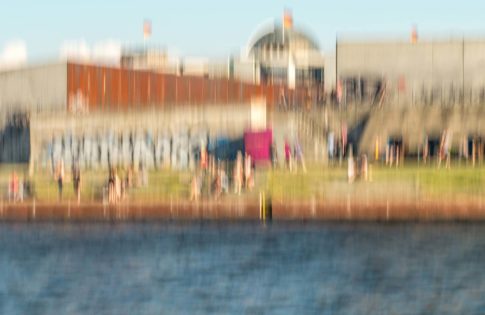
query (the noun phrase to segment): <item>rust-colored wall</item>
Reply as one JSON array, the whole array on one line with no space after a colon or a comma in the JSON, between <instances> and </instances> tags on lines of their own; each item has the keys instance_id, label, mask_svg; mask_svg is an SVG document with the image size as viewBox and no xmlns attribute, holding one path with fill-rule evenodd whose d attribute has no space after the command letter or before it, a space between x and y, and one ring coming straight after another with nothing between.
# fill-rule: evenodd
<instances>
[{"instance_id":1,"label":"rust-colored wall","mask_svg":"<svg viewBox=\"0 0 485 315\"><path fill-rule=\"evenodd\" d=\"M67 98L68 110L73 110L73 100L75 95L82 95L83 107L90 111L112 111L142 109L148 107L162 107L166 105L197 105L208 104L249 103L252 97L259 96L264 96L269 107L273 107L281 103L285 94L287 105L296 104L305 104L306 89L291 91L282 86L255 85L227 79L212 79L190 76L179 76L148 71L126 69L84 64L67 63Z\"/></svg>"}]
</instances>

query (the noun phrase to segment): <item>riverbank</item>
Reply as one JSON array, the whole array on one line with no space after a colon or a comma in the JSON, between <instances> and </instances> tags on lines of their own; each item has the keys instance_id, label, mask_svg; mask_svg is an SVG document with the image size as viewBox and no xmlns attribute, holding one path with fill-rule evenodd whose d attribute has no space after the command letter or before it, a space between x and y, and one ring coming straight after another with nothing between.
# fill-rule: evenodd
<instances>
[{"instance_id":1,"label":"riverbank","mask_svg":"<svg viewBox=\"0 0 485 315\"><path fill-rule=\"evenodd\" d=\"M130 203L115 205L105 205L97 203L79 205L72 203L51 204L43 203L34 203L0 204L0 221L27 221L31 222L54 221L92 221L109 222L167 220L268 220L280 221L293 220L297 221L306 220L337 221L480 221L485 220L485 200L478 198L463 200L441 200L433 199L409 201L384 199L378 200L358 200L349 197L345 200L326 202L314 199L304 202L273 202L267 199L265 206L267 210L264 216L261 210L261 205L258 200L230 201L203 201L195 203L184 200L176 200L164 203Z\"/></svg>"},{"instance_id":2,"label":"riverbank","mask_svg":"<svg viewBox=\"0 0 485 315\"><path fill-rule=\"evenodd\" d=\"M36 195L21 203L9 203L6 198L0 199L0 221L133 221L156 220L259 220L263 218L277 220L384 221L414 221L485 220L485 167L480 166L474 167L464 164L452 165L451 169L438 168L433 164L424 166L408 163L404 166L388 168L376 162L370 167L370 181L357 180L351 184L347 182L345 164L341 166L308 165L308 172L290 172L284 169L270 170L260 170L256 172L256 186L251 192L247 191L240 196L231 193L218 197L203 195L199 202L189 201L190 173L160 170L150 172L148 186L130 189L125 200L115 205L108 204L106 196L101 193L105 179L102 173L91 171L84 174L84 186L80 204L76 202L71 185L66 185L62 202L57 202L57 186L48 173L38 173L33 179ZM4 172L3 180L5 184L8 173ZM262 209L263 205L266 210L263 216Z\"/></svg>"}]
</instances>

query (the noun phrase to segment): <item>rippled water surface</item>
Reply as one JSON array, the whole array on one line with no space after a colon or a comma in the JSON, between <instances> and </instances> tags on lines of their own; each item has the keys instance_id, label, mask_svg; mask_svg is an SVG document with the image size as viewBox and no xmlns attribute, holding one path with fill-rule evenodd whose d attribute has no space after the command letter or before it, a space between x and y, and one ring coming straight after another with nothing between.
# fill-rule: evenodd
<instances>
[{"instance_id":1,"label":"rippled water surface","mask_svg":"<svg viewBox=\"0 0 485 315\"><path fill-rule=\"evenodd\" d=\"M485 224L337 224L273 223L266 226L258 223L229 223L225 222L173 223L150 224L0 224L0 314L314 314L485 314Z\"/></svg>"}]
</instances>

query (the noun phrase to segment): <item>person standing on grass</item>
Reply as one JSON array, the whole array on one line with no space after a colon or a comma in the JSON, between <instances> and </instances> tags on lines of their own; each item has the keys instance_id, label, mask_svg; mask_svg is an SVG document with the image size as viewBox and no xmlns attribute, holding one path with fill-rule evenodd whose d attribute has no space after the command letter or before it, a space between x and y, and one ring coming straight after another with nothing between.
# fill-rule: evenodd
<instances>
[{"instance_id":1,"label":"person standing on grass","mask_svg":"<svg viewBox=\"0 0 485 315\"><path fill-rule=\"evenodd\" d=\"M276 144L275 142L272 142L270 149L271 162L272 162L273 169L275 169L277 168L278 160L278 156Z\"/></svg>"},{"instance_id":2,"label":"person standing on grass","mask_svg":"<svg viewBox=\"0 0 485 315\"><path fill-rule=\"evenodd\" d=\"M127 171L126 178L126 187L128 188L132 188L133 186L133 176L134 171L133 169L133 165L130 165Z\"/></svg>"},{"instance_id":3,"label":"person standing on grass","mask_svg":"<svg viewBox=\"0 0 485 315\"><path fill-rule=\"evenodd\" d=\"M118 171L115 167L115 202L118 203L121 199L121 180L119 174L118 176Z\"/></svg>"},{"instance_id":4,"label":"person standing on grass","mask_svg":"<svg viewBox=\"0 0 485 315\"><path fill-rule=\"evenodd\" d=\"M446 131L447 130L443 131L441 137L440 136L439 149L437 161L438 167L439 169L441 166L442 159L445 157L445 145Z\"/></svg>"},{"instance_id":5,"label":"person standing on grass","mask_svg":"<svg viewBox=\"0 0 485 315\"><path fill-rule=\"evenodd\" d=\"M285 163L287 168L291 171L291 147L287 138L285 140Z\"/></svg>"},{"instance_id":6,"label":"person standing on grass","mask_svg":"<svg viewBox=\"0 0 485 315\"><path fill-rule=\"evenodd\" d=\"M79 164L78 162L77 162L73 164L72 171L73 186L74 192L75 193L78 205L80 204L81 186L81 174Z\"/></svg>"},{"instance_id":7,"label":"person standing on grass","mask_svg":"<svg viewBox=\"0 0 485 315\"><path fill-rule=\"evenodd\" d=\"M207 169L208 165L208 156L205 144L204 144L202 140L200 147L200 168L203 170Z\"/></svg>"},{"instance_id":8,"label":"person standing on grass","mask_svg":"<svg viewBox=\"0 0 485 315\"><path fill-rule=\"evenodd\" d=\"M349 183L353 183L355 178L355 165L353 157L353 152L352 147L353 146L349 145L348 158L348 181Z\"/></svg>"},{"instance_id":9,"label":"person standing on grass","mask_svg":"<svg viewBox=\"0 0 485 315\"><path fill-rule=\"evenodd\" d=\"M428 157L429 153L429 143L428 138L426 135L424 139L423 150L423 161L425 165L427 162Z\"/></svg>"},{"instance_id":10,"label":"person standing on grass","mask_svg":"<svg viewBox=\"0 0 485 315\"><path fill-rule=\"evenodd\" d=\"M251 173L252 169L251 170L252 164L251 157L246 151L245 155L244 164L245 186L246 190L250 190Z\"/></svg>"},{"instance_id":11,"label":"person standing on grass","mask_svg":"<svg viewBox=\"0 0 485 315\"><path fill-rule=\"evenodd\" d=\"M18 189L18 177L15 171L14 170L11 174L9 182L9 201L11 202L15 202L17 201Z\"/></svg>"},{"instance_id":12,"label":"person standing on grass","mask_svg":"<svg viewBox=\"0 0 485 315\"><path fill-rule=\"evenodd\" d=\"M56 169L56 178L58 185L59 201L62 201L63 188L64 176L64 163L62 157L58 162Z\"/></svg>"},{"instance_id":13,"label":"person standing on grass","mask_svg":"<svg viewBox=\"0 0 485 315\"><path fill-rule=\"evenodd\" d=\"M452 132L448 129L446 129L445 132L444 148L445 160L445 167L446 169L450 169L451 167L451 150L452 136Z\"/></svg>"},{"instance_id":14,"label":"person standing on grass","mask_svg":"<svg viewBox=\"0 0 485 315\"><path fill-rule=\"evenodd\" d=\"M22 180L19 180L18 183L18 200L19 202L23 202L24 198L25 184L25 175L24 173Z\"/></svg>"},{"instance_id":15,"label":"person standing on grass","mask_svg":"<svg viewBox=\"0 0 485 315\"><path fill-rule=\"evenodd\" d=\"M199 200L200 194L200 187L201 187L200 183L201 179L199 173L196 171L193 176L193 177L191 181L191 193L190 200L193 201L197 202Z\"/></svg>"},{"instance_id":16,"label":"person standing on grass","mask_svg":"<svg viewBox=\"0 0 485 315\"><path fill-rule=\"evenodd\" d=\"M241 195L243 176L243 166L242 155L241 151L238 151L235 165L234 170L233 179L234 177L234 182L235 194Z\"/></svg>"},{"instance_id":17,"label":"person standing on grass","mask_svg":"<svg viewBox=\"0 0 485 315\"><path fill-rule=\"evenodd\" d=\"M295 144L295 166L298 166L296 165L301 164L302 168L304 173L306 173L306 166L304 160L302 149L298 139L296 139Z\"/></svg>"},{"instance_id":18,"label":"person standing on grass","mask_svg":"<svg viewBox=\"0 0 485 315\"><path fill-rule=\"evenodd\" d=\"M109 169L108 188L108 203L111 204L115 203L115 173L114 168L110 167Z\"/></svg>"},{"instance_id":19,"label":"person standing on grass","mask_svg":"<svg viewBox=\"0 0 485 315\"><path fill-rule=\"evenodd\" d=\"M329 132L327 138L327 146L328 156L330 160L333 160L335 152L334 135L334 133L333 132Z\"/></svg>"},{"instance_id":20,"label":"person standing on grass","mask_svg":"<svg viewBox=\"0 0 485 315\"><path fill-rule=\"evenodd\" d=\"M221 169L221 189L222 193L228 194L229 187L228 178L225 170L223 165L223 167Z\"/></svg>"}]
</instances>

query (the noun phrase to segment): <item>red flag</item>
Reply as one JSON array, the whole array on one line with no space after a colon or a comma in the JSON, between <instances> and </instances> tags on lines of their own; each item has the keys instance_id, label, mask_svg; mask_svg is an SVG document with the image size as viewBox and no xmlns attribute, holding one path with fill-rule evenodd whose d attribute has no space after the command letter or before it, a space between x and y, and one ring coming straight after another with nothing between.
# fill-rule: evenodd
<instances>
[{"instance_id":1,"label":"red flag","mask_svg":"<svg viewBox=\"0 0 485 315\"><path fill-rule=\"evenodd\" d=\"M283 17L283 25L284 29L291 29L293 26L293 22L292 13L290 10L286 9L285 9Z\"/></svg>"},{"instance_id":2,"label":"red flag","mask_svg":"<svg viewBox=\"0 0 485 315\"><path fill-rule=\"evenodd\" d=\"M412 44L416 44L418 41L418 36L417 27L415 26L414 25L411 33L411 42Z\"/></svg>"},{"instance_id":3,"label":"red flag","mask_svg":"<svg viewBox=\"0 0 485 315\"><path fill-rule=\"evenodd\" d=\"M144 23L143 29L144 39L148 39L151 35L152 30L151 21L149 20L145 20Z\"/></svg>"}]
</instances>

